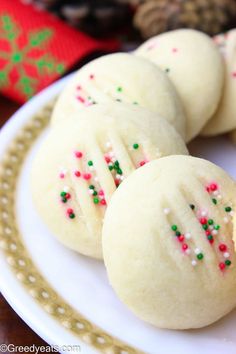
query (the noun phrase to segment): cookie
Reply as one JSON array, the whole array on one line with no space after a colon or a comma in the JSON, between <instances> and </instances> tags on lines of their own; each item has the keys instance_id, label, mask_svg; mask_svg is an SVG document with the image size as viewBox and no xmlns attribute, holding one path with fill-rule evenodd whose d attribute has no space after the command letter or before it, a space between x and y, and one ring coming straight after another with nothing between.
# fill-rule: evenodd
<instances>
[{"instance_id":1,"label":"cookie","mask_svg":"<svg viewBox=\"0 0 236 354\"><path fill-rule=\"evenodd\" d=\"M106 212L103 231L103 254L110 282L120 299L140 318L158 327L173 329L181 329L198 328L211 324L225 315L236 305L236 258L233 241L232 221L236 198L236 186L234 181L220 168L208 161L188 156L169 156L151 162L128 177L114 194Z\"/></svg>"},{"instance_id":2,"label":"cookie","mask_svg":"<svg viewBox=\"0 0 236 354\"><path fill-rule=\"evenodd\" d=\"M95 105L81 111L79 120L77 114L51 129L33 162L31 181L33 198L38 212L53 234L66 246L85 255L102 259L101 233L106 206L109 202L113 193L125 178L136 169L146 164L149 160L156 159L169 154L187 154L187 150L182 139L172 126L164 119L155 114L136 106L115 102L111 102L104 105Z\"/></svg>"},{"instance_id":3,"label":"cookie","mask_svg":"<svg viewBox=\"0 0 236 354\"><path fill-rule=\"evenodd\" d=\"M136 50L135 54L150 60L156 64L165 72L166 72L173 83L182 101L185 110L187 122L187 141L193 139L201 131L203 127L215 112L219 103L221 97L224 77L224 69L221 56L216 46L208 36L195 30L187 29L182 29L165 33L157 36L147 41Z\"/></svg>"},{"instance_id":4,"label":"cookie","mask_svg":"<svg viewBox=\"0 0 236 354\"><path fill-rule=\"evenodd\" d=\"M223 56L225 69L225 77L223 95L218 108L216 112L212 118L207 124L202 131L202 135L209 136L216 135L228 132L236 128L236 30L232 30L224 34L219 35L214 38L216 43L221 51Z\"/></svg>"},{"instance_id":5,"label":"cookie","mask_svg":"<svg viewBox=\"0 0 236 354\"><path fill-rule=\"evenodd\" d=\"M68 115L74 112L79 112L86 107L98 103L104 103L114 101L129 103L133 105L138 105L157 113L170 122L183 137L185 137L185 118L180 101L172 84L166 75L153 64L143 58L139 58L127 53L117 53L103 56L87 64L79 70L68 84L59 97L52 115L52 122L56 124L60 121L67 119Z\"/></svg>"}]
</instances>

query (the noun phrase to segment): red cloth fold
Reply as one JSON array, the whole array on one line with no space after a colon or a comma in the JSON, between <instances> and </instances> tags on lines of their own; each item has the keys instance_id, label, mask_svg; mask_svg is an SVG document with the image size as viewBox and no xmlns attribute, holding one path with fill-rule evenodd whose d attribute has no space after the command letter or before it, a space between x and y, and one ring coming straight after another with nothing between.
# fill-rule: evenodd
<instances>
[{"instance_id":1,"label":"red cloth fold","mask_svg":"<svg viewBox=\"0 0 236 354\"><path fill-rule=\"evenodd\" d=\"M94 52L103 51L114 51L120 48L118 40L98 41L72 28L48 12L36 10L32 5L24 4L18 0L0 0L0 92L4 94L12 99L22 103L60 77L78 62Z\"/></svg>"}]
</instances>

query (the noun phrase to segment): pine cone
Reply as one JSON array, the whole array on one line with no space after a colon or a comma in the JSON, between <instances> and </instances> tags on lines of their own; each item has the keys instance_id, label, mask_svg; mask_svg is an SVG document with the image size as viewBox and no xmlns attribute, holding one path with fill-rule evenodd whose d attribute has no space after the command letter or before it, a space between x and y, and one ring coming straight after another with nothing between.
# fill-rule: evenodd
<instances>
[{"instance_id":1,"label":"pine cone","mask_svg":"<svg viewBox=\"0 0 236 354\"><path fill-rule=\"evenodd\" d=\"M91 0L26 0L32 3L36 6L50 11L57 15L71 25L79 29L96 37L103 36L120 29L128 23L130 19L130 8L128 4L128 0L105 0L101 1Z\"/></svg>"},{"instance_id":2,"label":"pine cone","mask_svg":"<svg viewBox=\"0 0 236 354\"><path fill-rule=\"evenodd\" d=\"M185 27L200 30L209 34L210 36L226 30L235 26L236 22L236 0L146 0L138 6L134 19L134 25L141 33L144 38L148 38L168 30L172 30Z\"/></svg>"}]
</instances>

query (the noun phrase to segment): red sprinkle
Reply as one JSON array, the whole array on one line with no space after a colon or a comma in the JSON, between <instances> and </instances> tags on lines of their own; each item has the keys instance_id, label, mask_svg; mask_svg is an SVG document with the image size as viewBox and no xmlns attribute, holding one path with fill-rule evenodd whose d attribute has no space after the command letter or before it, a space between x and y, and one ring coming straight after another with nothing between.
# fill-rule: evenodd
<instances>
[{"instance_id":1,"label":"red sprinkle","mask_svg":"<svg viewBox=\"0 0 236 354\"><path fill-rule=\"evenodd\" d=\"M200 222L202 225L207 224L207 219L205 218L200 218Z\"/></svg>"},{"instance_id":2,"label":"red sprinkle","mask_svg":"<svg viewBox=\"0 0 236 354\"><path fill-rule=\"evenodd\" d=\"M207 186L206 189L207 192L210 192L210 187Z\"/></svg>"},{"instance_id":3,"label":"red sprinkle","mask_svg":"<svg viewBox=\"0 0 236 354\"><path fill-rule=\"evenodd\" d=\"M89 78L92 80L93 78L94 80L94 74L90 74Z\"/></svg>"},{"instance_id":4,"label":"red sprinkle","mask_svg":"<svg viewBox=\"0 0 236 354\"><path fill-rule=\"evenodd\" d=\"M183 242L185 238L184 235L180 235L178 238L179 242Z\"/></svg>"},{"instance_id":5,"label":"red sprinkle","mask_svg":"<svg viewBox=\"0 0 236 354\"><path fill-rule=\"evenodd\" d=\"M224 244L220 244L219 246L219 250L222 252L226 251L227 250L227 246Z\"/></svg>"},{"instance_id":6,"label":"red sprinkle","mask_svg":"<svg viewBox=\"0 0 236 354\"><path fill-rule=\"evenodd\" d=\"M64 173L60 173L59 176L62 180L65 176L65 174Z\"/></svg>"},{"instance_id":7,"label":"red sprinkle","mask_svg":"<svg viewBox=\"0 0 236 354\"><path fill-rule=\"evenodd\" d=\"M139 163L140 167L144 166L146 163L146 161L144 160Z\"/></svg>"},{"instance_id":8,"label":"red sprinkle","mask_svg":"<svg viewBox=\"0 0 236 354\"><path fill-rule=\"evenodd\" d=\"M205 233L208 237L211 233L210 230L206 230Z\"/></svg>"},{"instance_id":9,"label":"red sprinkle","mask_svg":"<svg viewBox=\"0 0 236 354\"><path fill-rule=\"evenodd\" d=\"M80 177L81 175L81 174L78 170L74 172L74 174L76 177Z\"/></svg>"},{"instance_id":10,"label":"red sprinkle","mask_svg":"<svg viewBox=\"0 0 236 354\"><path fill-rule=\"evenodd\" d=\"M77 98L81 103L85 103L85 99L81 96L77 96Z\"/></svg>"},{"instance_id":11,"label":"red sprinkle","mask_svg":"<svg viewBox=\"0 0 236 354\"><path fill-rule=\"evenodd\" d=\"M73 209L69 208L68 207L67 212L68 215L73 213Z\"/></svg>"},{"instance_id":12,"label":"red sprinkle","mask_svg":"<svg viewBox=\"0 0 236 354\"><path fill-rule=\"evenodd\" d=\"M172 52L174 53L178 52L178 49L176 48L172 48Z\"/></svg>"},{"instance_id":13,"label":"red sprinkle","mask_svg":"<svg viewBox=\"0 0 236 354\"><path fill-rule=\"evenodd\" d=\"M183 243L182 248L184 251L188 249L188 245L187 244L184 244Z\"/></svg>"},{"instance_id":14,"label":"red sprinkle","mask_svg":"<svg viewBox=\"0 0 236 354\"><path fill-rule=\"evenodd\" d=\"M236 72L233 72L232 75L233 78L236 78Z\"/></svg>"},{"instance_id":15,"label":"red sprinkle","mask_svg":"<svg viewBox=\"0 0 236 354\"><path fill-rule=\"evenodd\" d=\"M84 175L83 173L83 178L86 180L92 179L90 178L92 177L90 173L85 173Z\"/></svg>"},{"instance_id":16,"label":"red sprinkle","mask_svg":"<svg viewBox=\"0 0 236 354\"><path fill-rule=\"evenodd\" d=\"M213 238L209 240L208 240L210 244L213 244L214 243L214 239Z\"/></svg>"},{"instance_id":17,"label":"red sprinkle","mask_svg":"<svg viewBox=\"0 0 236 354\"><path fill-rule=\"evenodd\" d=\"M66 199L70 199L71 197L70 193L67 193L65 196Z\"/></svg>"},{"instance_id":18,"label":"red sprinkle","mask_svg":"<svg viewBox=\"0 0 236 354\"><path fill-rule=\"evenodd\" d=\"M217 184L215 183L211 183L210 188L211 191L216 191L218 188Z\"/></svg>"},{"instance_id":19,"label":"red sprinkle","mask_svg":"<svg viewBox=\"0 0 236 354\"><path fill-rule=\"evenodd\" d=\"M78 151L77 152L76 150L75 155L77 158L82 158L83 154L82 152Z\"/></svg>"},{"instance_id":20,"label":"red sprinkle","mask_svg":"<svg viewBox=\"0 0 236 354\"><path fill-rule=\"evenodd\" d=\"M104 199L103 198L100 202L101 205L106 205L106 200Z\"/></svg>"},{"instance_id":21,"label":"red sprinkle","mask_svg":"<svg viewBox=\"0 0 236 354\"><path fill-rule=\"evenodd\" d=\"M105 156L105 160L108 164L109 163L111 162L111 158L109 156Z\"/></svg>"},{"instance_id":22,"label":"red sprinkle","mask_svg":"<svg viewBox=\"0 0 236 354\"><path fill-rule=\"evenodd\" d=\"M78 85L76 88L77 90L81 90L82 89L81 85Z\"/></svg>"},{"instance_id":23,"label":"red sprinkle","mask_svg":"<svg viewBox=\"0 0 236 354\"><path fill-rule=\"evenodd\" d=\"M118 186L119 186L120 182L120 180L119 179L115 179L115 185Z\"/></svg>"},{"instance_id":24,"label":"red sprinkle","mask_svg":"<svg viewBox=\"0 0 236 354\"><path fill-rule=\"evenodd\" d=\"M101 196L104 196L104 192L105 191L101 190L97 193Z\"/></svg>"},{"instance_id":25,"label":"red sprinkle","mask_svg":"<svg viewBox=\"0 0 236 354\"><path fill-rule=\"evenodd\" d=\"M222 262L219 263L219 268L222 270L226 269L225 268L225 264Z\"/></svg>"}]
</instances>

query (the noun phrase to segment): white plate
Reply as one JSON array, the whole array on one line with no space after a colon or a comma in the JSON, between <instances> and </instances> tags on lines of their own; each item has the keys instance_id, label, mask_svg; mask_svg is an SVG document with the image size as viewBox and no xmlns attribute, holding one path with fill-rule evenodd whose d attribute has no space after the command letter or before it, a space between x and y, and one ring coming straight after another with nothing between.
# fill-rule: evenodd
<instances>
[{"instance_id":1,"label":"white plate","mask_svg":"<svg viewBox=\"0 0 236 354\"><path fill-rule=\"evenodd\" d=\"M36 142L24 161L17 185L13 208L15 215L16 226L19 230L19 236L13 222L10 229L3 225L3 230L0 234L0 289L7 300L15 310L35 332L52 345L80 345L82 353L90 354L96 352L96 348L108 353L137 353L141 351L153 354L211 354L236 354L236 310L215 324L204 329L188 331L179 331L161 330L148 325L136 318L119 300L109 286L104 267L102 262L92 260L69 251L57 242L40 219L35 210L31 198L29 187L29 174L33 157L47 133L47 128ZM1 156L5 155L6 150L13 141L16 150L15 135L29 122L32 128L32 117L61 90L68 78L65 78L38 95L17 112L8 122L0 133L0 152ZM235 157L236 149L225 137L212 139L199 139L191 144L191 150L195 155L207 158L225 168L232 176L236 178L236 170ZM4 197L1 201L0 211L3 212ZM13 166L15 162L10 162L8 153L7 163ZM64 351L62 347L61 352L72 352L68 349ZM35 269L31 263L30 258L36 267ZM45 291L43 298L41 291ZM27 133L23 136L27 139ZM7 202L12 203L10 198ZM75 324L79 322L79 327Z\"/></svg>"}]
</instances>

